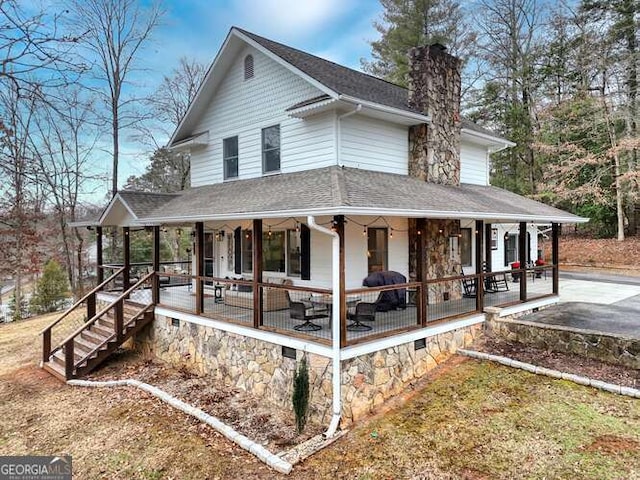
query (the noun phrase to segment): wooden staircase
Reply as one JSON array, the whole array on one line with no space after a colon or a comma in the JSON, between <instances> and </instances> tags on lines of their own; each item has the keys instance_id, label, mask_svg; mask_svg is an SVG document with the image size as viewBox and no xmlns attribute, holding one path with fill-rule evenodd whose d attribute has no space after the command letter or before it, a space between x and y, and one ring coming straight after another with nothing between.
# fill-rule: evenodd
<instances>
[{"instance_id":1,"label":"wooden staircase","mask_svg":"<svg viewBox=\"0 0 640 480\"><path fill-rule=\"evenodd\" d=\"M145 288L154 277L154 273L150 273L129 289L121 294L100 312L95 313L96 294L103 286L113 280L123 270L121 270L90 292L43 331L43 347L42 368L63 381L84 376L99 365L127 340L154 320L154 303L141 303L130 300L133 292ZM85 305L88 313L81 317L89 319L64 338L55 348L51 349L53 328L61 328L65 319L71 327L76 326L71 321L73 312L81 311Z\"/></svg>"}]
</instances>

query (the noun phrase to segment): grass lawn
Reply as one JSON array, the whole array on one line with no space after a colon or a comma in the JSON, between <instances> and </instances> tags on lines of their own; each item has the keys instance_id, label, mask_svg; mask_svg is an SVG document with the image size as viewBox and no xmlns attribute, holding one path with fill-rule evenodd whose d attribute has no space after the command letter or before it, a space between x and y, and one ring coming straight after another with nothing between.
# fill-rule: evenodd
<instances>
[{"instance_id":1,"label":"grass lawn","mask_svg":"<svg viewBox=\"0 0 640 480\"><path fill-rule=\"evenodd\" d=\"M512 479L516 478L549 479L640 479L640 401L496 365L456 358L434 375L432 381L403 406L356 425L343 439L294 468L291 478L310 480L318 478L381 479ZM136 390L126 389L92 390L65 386L36 367L40 346L35 334L50 320L34 319L0 327L0 455L35 453L46 454L71 453L76 479L128 478L154 479L280 478L257 460L211 430Z\"/></svg>"}]
</instances>

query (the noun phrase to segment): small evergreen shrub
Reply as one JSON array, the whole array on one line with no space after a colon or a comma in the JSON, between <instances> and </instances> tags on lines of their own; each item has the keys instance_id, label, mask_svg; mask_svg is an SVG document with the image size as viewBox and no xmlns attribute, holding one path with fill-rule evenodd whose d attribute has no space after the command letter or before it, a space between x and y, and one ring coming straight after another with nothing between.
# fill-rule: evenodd
<instances>
[{"instance_id":1,"label":"small evergreen shrub","mask_svg":"<svg viewBox=\"0 0 640 480\"><path fill-rule=\"evenodd\" d=\"M67 276L60 264L55 259L50 259L45 265L42 276L37 282L35 292L31 301L31 306L38 314L57 311L63 307L68 294L69 288Z\"/></svg>"},{"instance_id":2,"label":"small evergreen shrub","mask_svg":"<svg viewBox=\"0 0 640 480\"><path fill-rule=\"evenodd\" d=\"M299 434L303 432L306 422L308 414L309 394L309 376L307 360L305 354L302 358L294 376L293 389L293 395L292 399L296 422L297 431Z\"/></svg>"}]
</instances>

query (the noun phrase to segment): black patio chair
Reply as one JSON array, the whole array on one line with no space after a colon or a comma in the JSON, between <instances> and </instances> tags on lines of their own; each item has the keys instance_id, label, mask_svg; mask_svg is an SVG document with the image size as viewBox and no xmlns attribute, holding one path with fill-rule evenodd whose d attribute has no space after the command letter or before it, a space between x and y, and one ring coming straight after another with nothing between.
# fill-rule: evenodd
<instances>
[{"instance_id":1,"label":"black patio chair","mask_svg":"<svg viewBox=\"0 0 640 480\"><path fill-rule=\"evenodd\" d=\"M314 313L308 314L307 311L314 311L302 302L298 302L290 301L290 318L304 322L302 324L294 326L294 330L299 331L316 331L321 329L321 326L312 322L313 320L330 317L329 315L324 313Z\"/></svg>"},{"instance_id":2,"label":"black patio chair","mask_svg":"<svg viewBox=\"0 0 640 480\"><path fill-rule=\"evenodd\" d=\"M348 313L347 317L354 321L345 328L351 331L368 331L373 328L369 325L363 324L362 321L366 321L371 322L375 321L375 317L377 305L376 302L360 302L356 304L354 313Z\"/></svg>"}]
</instances>

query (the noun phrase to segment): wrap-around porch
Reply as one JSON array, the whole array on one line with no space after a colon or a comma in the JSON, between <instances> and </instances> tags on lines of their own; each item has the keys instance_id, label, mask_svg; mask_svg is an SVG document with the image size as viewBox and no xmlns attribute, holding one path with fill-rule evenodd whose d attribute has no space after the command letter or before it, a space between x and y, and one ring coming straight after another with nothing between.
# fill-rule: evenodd
<instances>
[{"instance_id":1,"label":"wrap-around porch","mask_svg":"<svg viewBox=\"0 0 640 480\"><path fill-rule=\"evenodd\" d=\"M433 246L432 231L441 234L444 247L451 246L453 236L441 231L456 221L432 219L406 219L409 228L390 228L397 240L404 235L409 254L408 278L405 282L365 288L346 282L346 271L353 265L347 253L355 250L346 243L351 238L344 230L349 218L334 215L327 224L340 240L337 255L337 289L321 282L319 286L303 279L313 277L309 272L298 277L280 276L264 271L263 239L271 237L273 219L253 219L241 233L250 242L251 278L216 274L215 269L207 265L206 234L212 234L215 240L226 235L223 223L194 222L192 229L193 258L177 268L163 268L160 256L160 226L147 227L153 238L152 259L146 265L130 263L130 228L123 227L123 261L119 264L102 262L102 227L96 229L98 248L98 283L102 283L112 269L123 266L122 282L106 285L104 295L115 289L127 289L141 268L153 273L146 284L132 292L130 298L143 304L152 303L166 316L179 318L187 314L252 329L263 330L322 344L332 344L333 325L339 325L340 346L344 347L481 314L487 306L511 306L558 294L558 245L559 225L554 223L551 228L551 258L541 266L533 264L527 243L527 222L516 223L519 234L518 262L525 268L502 271L490 271L492 251L492 224L479 219L473 223L473 271L454 268L447 262L444 268L434 269L429 251ZM392 309L375 308L385 294L399 301ZM291 219L302 237L309 234L303 218ZM327 265L332 263L332 251L323 252ZM333 324L337 293L339 322ZM301 270L310 268L302 258ZM439 277L432 277L428 272L440 271ZM356 219L349 228L360 228ZM231 235L227 226L226 236L229 243ZM234 260L242 262L240 256L234 254Z\"/></svg>"}]
</instances>

